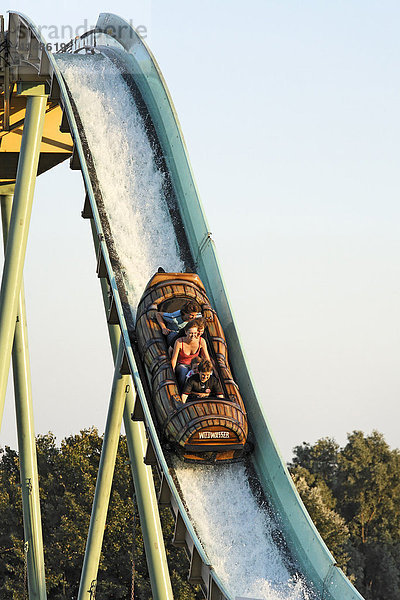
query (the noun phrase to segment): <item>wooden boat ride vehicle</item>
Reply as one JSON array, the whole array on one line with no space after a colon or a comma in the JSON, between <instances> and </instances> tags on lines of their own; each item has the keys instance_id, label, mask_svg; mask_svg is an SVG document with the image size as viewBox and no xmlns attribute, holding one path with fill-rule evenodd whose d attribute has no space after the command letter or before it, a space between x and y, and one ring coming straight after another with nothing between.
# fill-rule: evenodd
<instances>
[{"instance_id":1,"label":"wooden boat ride vehicle","mask_svg":"<svg viewBox=\"0 0 400 600\"><path fill-rule=\"evenodd\" d=\"M204 287L198 275L191 273L172 273L158 272L152 277L145 290L138 306L136 328L138 351L147 377L151 395L151 400L162 438L173 444L175 449L185 460L202 462L233 461L240 459L248 449L247 439L248 427L244 404L239 392L238 385L233 380L228 360L227 346L224 334L216 312L212 309ZM206 322L206 329L203 336L206 341L210 357L214 364L214 375L219 379L223 392L223 398L197 398L193 400L189 397L186 403L182 401L168 351L167 343L155 316L154 304L160 312L173 312L180 309L188 300L194 300L201 306L202 315Z\"/></svg>"}]
</instances>

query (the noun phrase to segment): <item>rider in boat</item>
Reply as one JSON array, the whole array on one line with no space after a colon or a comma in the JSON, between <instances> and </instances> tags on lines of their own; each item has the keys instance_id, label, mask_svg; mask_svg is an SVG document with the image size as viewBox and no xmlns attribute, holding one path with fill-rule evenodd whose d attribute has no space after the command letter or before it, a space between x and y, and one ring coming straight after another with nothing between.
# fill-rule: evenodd
<instances>
[{"instance_id":1,"label":"rider in boat","mask_svg":"<svg viewBox=\"0 0 400 600\"><path fill-rule=\"evenodd\" d=\"M157 311L155 314L156 319L163 333L166 337L168 345L173 347L174 343L180 332L184 329L188 322L198 317L201 317L201 309L199 305L196 301L187 301L180 309L171 313ZM155 303L151 308L157 309L157 305Z\"/></svg>"},{"instance_id":2,"label":"rider in boat","mask_svg":"<svg viewBox=\"0 0 400 600\"><path fill-rule=\"evenodd\" d=\"M188 397L192 400L200 398L206 398L210 396L218 398L223 398L222 390L220 382L213 374L211 361L205 359L200 362L198 369L198 373L189 377L185 384L182 395L182 402L185 403Z\"/></svg>"},{"instance_id":3,"label":"rider in boat","mask_svg":"<svg viewBox=\"0 0 400 600\"><path fill-rule=\"evenodd\" d=\"M179 338L175 341L172 354L171 361L177 380L179 389L182 390L185 383L186 376L191 367L191 361L198 356L210 360L206 342L199 334L199 329L197 324L192 320L187 323L185 327L185 337Z\"/></svg>"}]
</instances>

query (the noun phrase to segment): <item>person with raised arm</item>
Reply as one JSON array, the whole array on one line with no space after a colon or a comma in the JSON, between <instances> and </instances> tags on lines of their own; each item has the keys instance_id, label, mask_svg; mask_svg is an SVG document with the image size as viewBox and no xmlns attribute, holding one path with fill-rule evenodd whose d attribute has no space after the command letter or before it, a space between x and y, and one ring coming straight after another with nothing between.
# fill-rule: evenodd
<instances>
[{"instance_id":1,"label":"person with raised arm","mask_svg":"<svg viewBox=\"0 0 400 600\"><path fill-rule=\"evenodd\" d=\"M150 307L156 310L155 317L162 331L166 338L168 345L173 347L176 340L180 333L185 327L189 321L201 316L201 306L195 301L188 301L178 310L170 313L158 311L156 303Z\"/></svg>"}]
</instances>

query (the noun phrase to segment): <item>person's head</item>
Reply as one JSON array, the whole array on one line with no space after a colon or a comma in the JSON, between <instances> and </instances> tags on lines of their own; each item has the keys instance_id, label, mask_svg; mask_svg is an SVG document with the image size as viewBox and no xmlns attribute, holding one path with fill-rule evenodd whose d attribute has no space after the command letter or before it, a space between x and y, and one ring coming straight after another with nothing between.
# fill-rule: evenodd
<instances>
[{"instance_id":1,"label":"person's head","mask_svg":"<svg viewBox=\"0 0 400 600\"><path fill-rule=\"evenodd\" d=\"M190 321L196 318L198 314L201 310L200 305L195 301L188 301L182 306L181 310L181 314L183 319L187 321Z\"/></svg>"},{"instance_id":2,"label":"person's head","mask_svg":"<svg viewBox=\"0 0 400 600\"><path fill-rule=\"evenodd\" d=\"M198 372L200 380L203 384L205 382L211 377L212 373L212 365L211 361L207 359L203 359L199 364L198 368Z\"/></svg>"},{"instance_id":3,"label":"person's head","mask_svg":"<svg viewBox=\"0 0 400 600\"><path fill-rule=\"evenodd\" d=\"M196 338L199 336L198 326L195 321L196 320L191 320L185 325L184 330L187 338L191 339Z\"/></svg>"},{"instance_id":4,"label":"person's head","mask_svg":"<svg viewBox=\"0 0 400 600\"><path fill-rule=\"evenodd\" d=\"M193 372L194 373L198 373L198 367L201 361L202 360L198 357L200 356L197 356L193 358L190 365Z\"/></svg>"},{"instance_id":5,"label":"person's head","mask_svg":"<svg viewBox=\"0 0 400 600\"><path fill-rule=\"evenodd\" d=\"M200 337L204 334L205 328L205 319L201 317L194 319L194 321L197 325L198 327L199 337Z\"/></svg>"}]
</instances>

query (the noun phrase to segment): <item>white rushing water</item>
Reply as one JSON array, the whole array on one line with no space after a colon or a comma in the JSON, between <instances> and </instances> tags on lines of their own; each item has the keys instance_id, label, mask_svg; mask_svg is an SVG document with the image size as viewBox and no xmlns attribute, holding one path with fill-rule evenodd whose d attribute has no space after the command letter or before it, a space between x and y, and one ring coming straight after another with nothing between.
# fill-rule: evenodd
<instances>
[{"instance_id":1,"label":"white rushing water","mask_svg":"<svg viewBox=\"0 0 400 600\"><path fill-rule=\"evenodd\" d=\"M175 234L163 192L163 176L156 166L152 150L143 123L127 86L118 71L108 59L100 56L80 56L60 55L57 59L77 107L94 162L115 245L123 270L129 300L134 313L141 294L150 277L161 266L170 271L182 271ZM259 507L251 492L243 465L234 465L210 467L185 465L177 461L176 472L189 513L211 563L232 597L243 597L266 600L307 600L311 598L300 577L290 574L285 565L282 551L273 540L274 524L268 514Z\"/></svg>"},{"instance_id":2,"label":"white rushing water","mask_svg":"<svg viewBox=\"0 0 400 600\"><path fill-rule=\"evenodd\" d=\"M163 175L155 164L153 152L142 120L128 87L117 69L109 59L100 55L77 55L62 54L57 56L58 63L76 104L93 159L113 237L122 267L130 304L133 312L149 279L160 265L167 271L183 271L183 265L180 259L174 231L163 190Z\"/></svg>"},{"instance_id":3,"label":"white rushing water","mask_svg":"<svg viewBox=\"0 0 400 600\"><path fill-rule=\"evenodd\" d=\"M243 464L207 466L188 465L176 460L175 470L189 514L209 559L216 572L232 598L239 597L266 600L310 600L314 597L309 591L300 577L289 573L283 557L283 550L279 548L273 538L276 525L266 511L259 506L251 491Z\"/></svg>"}]
</instances>

